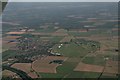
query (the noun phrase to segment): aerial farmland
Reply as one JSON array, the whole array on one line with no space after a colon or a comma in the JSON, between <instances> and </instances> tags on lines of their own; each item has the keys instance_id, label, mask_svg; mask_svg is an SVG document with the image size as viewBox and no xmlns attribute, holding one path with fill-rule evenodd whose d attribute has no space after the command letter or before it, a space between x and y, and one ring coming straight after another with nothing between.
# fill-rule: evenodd
<instances>
[{"instance_id":1,"label":"aerial farmland","mask_svg":"<svg viewBox=\"0 0 120 80\"><path fill-rule=\"evenodd\" d=\"M93 78L97 79L108 78L117 79L119 75L118 68L118 64L119 60L118 58L119 54L118 43L118 30L119 30L117 22L118 22L117 17L117 8L116 3L105 3L101 6L102 3L58 3L22 3L24 4L18 3L8 3L4 12L3 13L3 33L2 42L2 61L3 71L2 69L3 76L3 80L7 78L12 79L20 78L21 79L32 79L36 78L40 79L45 78L52 78L56 79L59 78L63 80L67 78ZM20 25L7 24L9 23L19 24ZM12 12L16 9L16 13ZM114 8L109 10L109 7ZM25 7L18 7L22 5ZM9 15L6 13L10 11ZM12 6L18 6L15 8ZM32 11L33 8L36 11ZM90 9L90 11L87 10Z\"/></svg>"}]
</instances>

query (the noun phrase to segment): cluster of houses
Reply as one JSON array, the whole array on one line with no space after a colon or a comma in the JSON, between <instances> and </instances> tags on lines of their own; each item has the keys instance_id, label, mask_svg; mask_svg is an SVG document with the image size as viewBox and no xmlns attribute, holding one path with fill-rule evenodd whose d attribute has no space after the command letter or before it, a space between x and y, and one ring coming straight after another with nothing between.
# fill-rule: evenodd
<instances>
[{"instance_id":1,"label":"cluster of houses","mask_svg":"<svg viewBox=\"0 0 120 80\"><path fill-rule=\"evenodd\" d=\"M53 52L51 47L48 51L49 52L51 56L62 56L62 54L57 52ZM64 44L61 44L57 47L60 49L63 45Z\"/></svg>"}]
</instances>

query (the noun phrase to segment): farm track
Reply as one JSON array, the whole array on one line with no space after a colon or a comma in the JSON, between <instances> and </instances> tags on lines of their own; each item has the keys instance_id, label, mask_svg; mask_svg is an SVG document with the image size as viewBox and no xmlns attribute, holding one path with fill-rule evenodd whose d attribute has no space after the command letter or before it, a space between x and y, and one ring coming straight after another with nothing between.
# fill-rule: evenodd
<instances>
[{"instance_id":1,"label":"farm track","mask_svg":"<svg viewBox=\"0 0 120 80\"><path fill-rule=\"evenodd\" d=\"M82 62L82 60L86 58L90 53L87 54L87 55L80 59L81 60L77 63ZM64 78L65 78L71 74L72 73L69 73L65 75L62 80L64 80Z\"/></svg>"}]
</instances>

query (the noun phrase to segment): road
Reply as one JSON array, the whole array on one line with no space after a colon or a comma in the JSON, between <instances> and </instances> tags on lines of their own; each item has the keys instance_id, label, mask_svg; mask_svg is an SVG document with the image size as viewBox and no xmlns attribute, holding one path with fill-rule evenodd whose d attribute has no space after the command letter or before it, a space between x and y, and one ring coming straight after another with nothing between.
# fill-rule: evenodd
<instances>
[{"instance_id":1,"label":"road","mask_svg":"<svg viewBox=\"0 0 120 80\"><path fill-rule=\"evenodd\" d=\"M32 78L30 77L24 72L20 70L13 68L9 66L3 66L3 69L6 69L11 71L17 74L24 80L32 80Z\"/></svg>"}]
</instances>

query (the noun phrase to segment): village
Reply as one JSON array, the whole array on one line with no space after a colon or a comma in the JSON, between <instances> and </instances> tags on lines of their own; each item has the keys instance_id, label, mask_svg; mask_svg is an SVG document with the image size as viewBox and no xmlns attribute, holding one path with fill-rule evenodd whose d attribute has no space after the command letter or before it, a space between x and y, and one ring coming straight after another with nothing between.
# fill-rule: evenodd
<instances>
[{"instance_id":1,"label":"village","mask_svg":"<svg viewBox=\"0 0 120 80\"><path fill-rule=\"evenodd\" d=\"M73 56L73 60L74 62L74 57L76 57L75 62L76 63L80 62L76 68L73 70L78 71L90 71L100 73L102 72L104 68L103 63L104 65L106 60L107 62L106 67L108 67L108 69L104 70L106 71L109 69L114 70L116 71L110 72L105 72L105 74L109 73L110 74L118 74L117 70L117 66L115 69L115 65L117 65L117 63L116 61L112 61L113 58L111 57L107 57L105 56L103 57L105 61L103 61L103 60L99 62L103 64L99 66L100 65L86 64L82 62L86 61L85 59L89 58L89 57L98 55L101 51L103 51L98 40L115 40L116 37L111 37L113 38L107 37L100 37L96 36L84 37L80 37L68 34L68 32L76 32L83 33L87 33L91 30L94 31L97 29L90 28L90 29L70 30L68 31L64 29L60 29L58 28L55 32L47 33L40 32L35 32L35 29L30 29L26 27L24 29L20 29L19 31L10 32L6 33L7 36L3 38L3 50L4 52L4 47L6 48L5 51L9 50L10 51L15 51L15 55L7 56L7 57L3 59L3 65L8 66L10 66L19 70L21 70L27 73L30 77L35 78L41 77L42 76L38 73L52 73L57 74L57 72L56 68L63 65L65 62L69 62L69 59L72 59ZM75 51L77 48L76 46L82 46L84 50L85 48L90 49L86 52L82 51L74 53L74 51L65 51L70 49L72 48L73 50L75 46L76 47ZM107 63L109 63L109 61L114 64L115 64L112 69L107 66L111 65ZM14 77L16 75L15 73L13 74L9 71L8 73ZM87 68L87 69L85 68L89 66L90 68L91 69ZM3 73L4 73L7 71L5 70ZM78 58L75 56L79 56ZM66 49L66 50L63 49L67 48ZM27 69L25 68L26 66L27 68ZM47 36L49 35L50 37ZM114 28L113 30L115 30ZM116 48L115 50L117 50ZM4 54L6 54L5 52ZM79 55L80 53L80 57ZM72 58L71 56L72 54ZM84 67L85 69L83 69ZM69 52L71 53L68 53ZM117 53L116 54L117 56ZM82 67L83 65L83 68Z\"/></svg>"}]
</instances>

